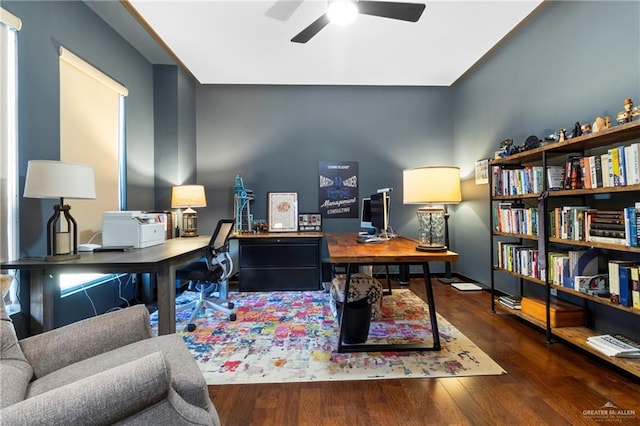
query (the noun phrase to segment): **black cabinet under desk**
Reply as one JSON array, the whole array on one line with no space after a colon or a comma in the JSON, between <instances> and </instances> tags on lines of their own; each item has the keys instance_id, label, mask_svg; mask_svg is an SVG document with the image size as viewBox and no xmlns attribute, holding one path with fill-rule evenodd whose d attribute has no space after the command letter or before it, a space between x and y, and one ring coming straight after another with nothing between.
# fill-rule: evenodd
<instances>
[{"instance_id":1,"label":"black cabinet under desk","mask_svg":"<svg viewBox=\"0 0 640 426\"><path fill-rule=\"evenodd\" d=\"M321 259L320 254L322 233L287 233L243 234L235 236L239 243L239 291L276 291L299 290L319 290L321 286Z\"/></svg>"}]
</instances>

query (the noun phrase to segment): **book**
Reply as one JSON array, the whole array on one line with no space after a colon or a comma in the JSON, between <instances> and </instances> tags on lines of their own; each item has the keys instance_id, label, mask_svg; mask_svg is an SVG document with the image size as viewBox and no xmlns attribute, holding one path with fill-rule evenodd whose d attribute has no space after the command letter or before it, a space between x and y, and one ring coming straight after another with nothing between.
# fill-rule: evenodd
<instances>
[{"instance_id":1,"label":"book","mask_svg":"<svg viewBox=\"0 0 640 426\"><path fill-rule=\"evenodd\" d=\"M562 166L548 166L547 169L548 186L549 190L558 190L563 189L564 167Z\"/></svg>"},{"instance_id":2,"label":"book","mask_svg":"<svg viewBox=\"0 0 640 426\"><path fill-rule=\"evenodd\" d=\"M631 266L619 266L619 297L620 305L628 307L632 307L632 297L631 288L632 284L631 277Z\"/></svg>"},{"instance_id":3,"label":"book","mask_svg":"<svg viewBox=\"0 0 640 426\"><path fill-rule=\"evenodd\" d=\"M613 357L634 358L640 358L640 345L636 344L631 344L633 341L623 336L619 335L614 336L607 334L606 335L592 336L587 338L587 344L605 355Z\"/></svg>"},{"instance_id":4,"label":"book","mask_svg":"<svg viewBox=\"0 0 640 426\"><path fill-rule=\"evenodd\" d=\"M640 309L640 272L638 266L631 266L631 274L632 296L632 306L636 309Z\"/></svg>"}]
</instances>

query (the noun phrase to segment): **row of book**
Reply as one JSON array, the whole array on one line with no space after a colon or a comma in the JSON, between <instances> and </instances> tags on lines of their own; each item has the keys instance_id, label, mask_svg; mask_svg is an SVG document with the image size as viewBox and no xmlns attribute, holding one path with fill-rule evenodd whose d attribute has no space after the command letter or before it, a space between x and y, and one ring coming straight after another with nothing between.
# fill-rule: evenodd
<instances>
[{"instance_id":1,"label":"row of book","mask_svg":"<svg viewBox=\"0 0 640 426\"><path fill-rule=\"evenodd\" d=\"M640 309L640 273L639 266L636 261L616 260L608 260L608 267L609 286L610 302L628 307L632 307L636 309Z\"/></svg>"},{"instance_id":2,"label":"row of book","mask_svg":"<svg viewBox=\"0 0 640 426\"><path fill-rule=\"evenodd\" d=\"M492 169L492 183L493 185L492 192L494 196L518 195L540 193L543 189L543 177L544 175L542 166L494 166Z\"/></svg>"},{"instance_id":3,"label":"row of book","mask_svg":"<svg viewBox=\"0 0 640 426\"><path fill-rule=\"evenodd\" d=\"M530 277L540 279L540 272L538 256L538 250L534 248L523 245L519 243L513 243L502 241L498 241L497 265L502 269Z\"/></svg>"},{"instance_id":4,"label":"row of book","mask_svg":"<svg viewBox=\"0 0 640 426\"><path fill-rule=\"evenodd\" d=\"M553 209L549 215L549 222L550 236L563 239L621 245L632 247L638 247L640 227L638 225L640 221L640 202L620 210L599 210L584 206L566 206Z\"/></svg>"},{"instance_id":5,"label":"row of book","mask_svg":"<svg viewBox=\"0 0 640 426\"><path fill-rule=\"evenodd\" d=\"M585 156L581 153L569 154L564 167L564 174L563 189L601 188L606 187L615 187L640 184L640 146L637 142L627 146L619 146L608 149L605 154Z\"/></svg>"},{"instance_id":6,"label":"row of book","mask_svg":"<svg viewBox=\"0 0 640 426\"><path fill-rule=\"evenodd\" d=\"M503 202L494 207L493 217L494 225L494 229L499 232L519 234L536 236L539 235L538 216L538 208L527 207L519 203Z\"/></svg>"},{"instance_id":7,"label":"row of book","mask_svg":"<svg viewBox=\"0 0 640 426\"><path fill-rule=\"evenodd\" d=\"M521 297L516 297L505 295L503 295L498 298L498 302L503 305L509 308L509 309L520 310L521 308Z\"/></svg>"}]
</instances>

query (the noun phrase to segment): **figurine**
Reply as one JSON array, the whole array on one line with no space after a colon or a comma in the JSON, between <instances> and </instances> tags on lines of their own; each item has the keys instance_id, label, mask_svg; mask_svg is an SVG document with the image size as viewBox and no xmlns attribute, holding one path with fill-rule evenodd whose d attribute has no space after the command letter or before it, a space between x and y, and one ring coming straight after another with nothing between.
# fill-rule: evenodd
<instances>
[{"instance_id":1,"label":"figurine","mask_svg":"<svg viewBox=\"0 0 640 426\"><path fill-rule=\"evenodd\" d=\"M566 140L567 139L567 135L566 130L567 129L563 128L559 131L559 136L558 141L561 142Z\"/></svg>"},{"instance_id":2,"label":"figurine","mask_svg":"<svg viewBox=\"0 0 640 426\"><path fill-rule=\"evenodd\" d=\"M633 107L633 103L631 99L628 98L624 100L624 110L617 114L617 120L618 124L622 124L626 123L631 122L634 116L640 115L640 111L636 108Z\"/></svg>"},{"instance_id":3,"label":"figurine","mask_svg":"<svg viewBox=\"0 0 640 426\"><path fill-rule=\"evenodd\" d=\"M571 137L574 138L582 135L581 126L579 122L576 122L574 126L574 128L573 133Z\"/></svg>"},{"instance_id":4,"label":"figurine","mask_svg":"<svg viewBox=\"0 0 640 426\"><path fill-rule=\"evenodd\" d=\"M591 133L591 128L592 128L590 124L586 123L586 124L581 125L581 133L582 135L586 135L590 133Z\"/></svg>"},{"instance_id":5,"label":"figurine","mask_svg":"<svg viewBox=\"0 0 640 426\"><path fill-rule=\"evenodd\" d=\"M597 117L594 122L592 128L592 132L594 133L611 127L611 118L608 116L604 117Z\"/></svg>"}]
</instances>

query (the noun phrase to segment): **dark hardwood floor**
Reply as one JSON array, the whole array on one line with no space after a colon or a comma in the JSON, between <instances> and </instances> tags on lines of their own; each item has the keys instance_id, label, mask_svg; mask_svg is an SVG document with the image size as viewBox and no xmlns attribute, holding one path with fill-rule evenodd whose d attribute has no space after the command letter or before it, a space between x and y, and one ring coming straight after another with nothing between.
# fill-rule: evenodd
<instances>
[{"instance_id":1,"label":"dark hardwood floor","mask_svg":"<svg viewBox=\"0 0 640 426\"><path fill-rule=\"evenodd\" d=\"M209 386L209 394L219 413L223 425L413 425L444 424L467 425L521 425L640 424L640 381L608 366L601 361L563 343L547 344L541 331L504 312L491 313L488 292L460 292L447 285L433 282L437 311L508 371L506 375L431 379L403 379L338 382ZM424 284L412 278L410 288L424 299ZM601 408L612 403L619 411L608 408ZM606 410L601 416L593 410Z\"/></svg>"}]
</instances>

